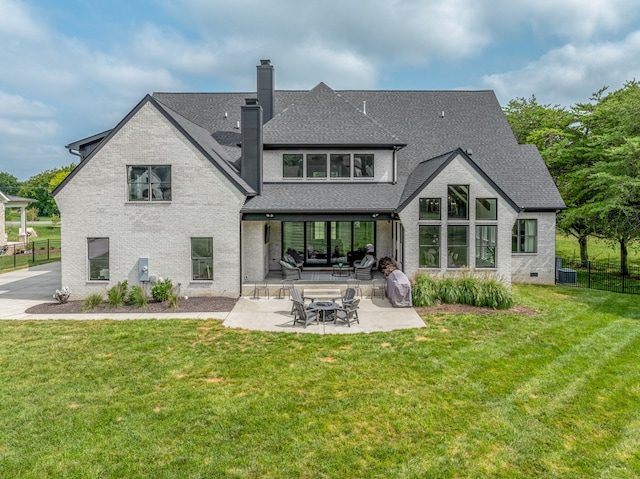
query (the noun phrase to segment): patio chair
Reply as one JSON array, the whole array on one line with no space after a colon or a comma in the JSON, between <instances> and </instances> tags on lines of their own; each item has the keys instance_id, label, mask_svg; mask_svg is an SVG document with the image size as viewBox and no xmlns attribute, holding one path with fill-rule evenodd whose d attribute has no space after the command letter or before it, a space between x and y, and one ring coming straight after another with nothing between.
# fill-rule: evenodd
<instances>
[{"instance_id":1,"label":"patio chair","mask_svg":"<svg viewBox=\"0 0 640 479\"><path fill-rule=\"evenodd\" d=\"M305 302L305 300L310 299L302 296L299 290L295 288L291 288L290 291L290 297L292 301L293 302L297 301L304 304L306 309L309 307ZM293 303L292 305L291 314L294 314L295 308Z\"/></svg>"},{"instance_id":2,"label":"patio chair","mask_svg":"<svg viewBox=\"0 0 640 479\"><path fill-rule=\"evenodd\" d=\"M381 296L386 297L386 280L382 279L376 279L372 281L371 296L373 297L377 296L379 292Z\"/></svg>"},{"instance_id":3,"label":"patio chair","mask_svg":"<svg viewBox=\"0 0 640 479\"><path fill-rule=\"evenodd\" d=\"M293 300L294 314L294 319L293 321L294 325L298 322L302 322L305 328L310 323L315 321L319 325L319 311L316 309L312 309L305 306L303 302Z\"/></svg>"},{"instance_id":4,"label":"patio chair","mask_svg":"<svg viewBox=\"0 0 640 479\"><path fill-rule=\"evenodd\" d=\"M301 269L290 264L282 260L279 261L282 269L282 279L301 279Z\"/></svg>"},{"instance_id":5,"label":"patio chair","mask_svg":"<svg viewBox=\"0 0 640 479\"><path fill-rule=\"evenodd\" d=\"M377 267L377 259L371 255L367 254L363 260L354 262L354 271L356 279L363 279L368 280L372 279L372 271L374 267Z\"/></svg>"},{"instance_id":6,"label":"patio chair","mask_svg":"<svg viewBox=\"0 0 640 479\"><path fill-rule=\"evenodd\" d=\"M355 322L359 323L359 319L358 315L357 310L359 306L360 299L355 299L346 307L337 308L335 315L336 325L338 320L346 323L350 328L351 322Z\"/></svg>"},{"instance_id":7,"label":"patio chair","mask_svg":"<svg viewBox=\"0 0 640 479\"><path fill-rule=\"evenodd\" d=\"M353 302L355 298L356 290L353 288L346 288L345 293L341 299L342 305L343 307L347 307L347 305Z\"/></svg>"}]
</instances>

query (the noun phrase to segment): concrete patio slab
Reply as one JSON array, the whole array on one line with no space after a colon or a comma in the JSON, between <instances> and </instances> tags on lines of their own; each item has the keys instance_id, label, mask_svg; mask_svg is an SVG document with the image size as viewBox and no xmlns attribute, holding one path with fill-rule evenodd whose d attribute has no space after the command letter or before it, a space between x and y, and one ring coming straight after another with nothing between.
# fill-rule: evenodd
<instances>
[{"instance_id":1,"label":"concrete patio slab","mask_svg":"<svg viewBox=\"0 0 640 479\"><path fill-rule=\"evenodd\" d=\"M360 323L350 324L329 322L317 324L313 323L305 327L299 323L293 325L293 315L291 315L291 301L286 299L254 299L240 298L235 307L228 315L222 325L229 327L265 331L306 333L323 334L343 334L366 333L404 329L422 328L426 325L413 308L395 308L384 298L362 298L358 312Z\"/></svg>"}]
</instances>

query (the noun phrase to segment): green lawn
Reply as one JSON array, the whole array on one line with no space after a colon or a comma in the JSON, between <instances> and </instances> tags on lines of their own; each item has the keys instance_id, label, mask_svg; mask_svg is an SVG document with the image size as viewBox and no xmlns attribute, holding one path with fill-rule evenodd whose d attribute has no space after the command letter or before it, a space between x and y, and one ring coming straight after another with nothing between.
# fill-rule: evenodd
<instances>
[{"instance_id":1,"label":"green lawn","mask_svg":"<svg viewBox=\"0 0 640 479\"><path fill-rule=\"evenodd\" d=\"M518 302L538 311L536 316L503 313L492 315L428 316L426 328L386 333L326 336L227 330L216 320L0 322L0 478L123 477L132 478L210 478L215 477L260 478L404 478L453 477L636 478L640 469L640 301L639 297L568 288L515 286Z\"/></svg>"},{"instance_id":2,"label":"green lawn","mask_svg":"<svg viewBox=\"0 0 640 479\"><path fill-rule=\"evenodd\" d=\"M38 237L30 238L30 241L40 241L48 239L60 240L60 224L54 225L51 224L41 225L32 222L27 222L27 228L33 228L36 232ZM19 241L19 226L11 225L6 227L6 232L8 236L8 241L15 242Z\"/></svg>"}]
</instances>

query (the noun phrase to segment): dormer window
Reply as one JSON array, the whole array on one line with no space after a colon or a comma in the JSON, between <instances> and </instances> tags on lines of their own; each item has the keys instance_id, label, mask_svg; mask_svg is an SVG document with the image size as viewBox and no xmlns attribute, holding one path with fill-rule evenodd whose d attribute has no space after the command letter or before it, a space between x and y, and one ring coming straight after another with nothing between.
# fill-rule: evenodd
<instances>
[{"instance_id":1,"label":"dormer window","mask_svg":"<svg viewBox=\"0 0 640 479\"><path fill-rule=\"evenodd\" d=\"M354 177L374 177L374 154L354 154Z\"/></svg>"},{"instance_id":2,"label":"dormer window","mask_svg":"<svg viewBox=\"0 0 640 479\"><path fill-rule=\"evenodd\" d=\"M307 154L307 178L323 178L327 176L327 154Z\"/></svg>"},{"instance_id":3,"label":"dormer window","mask_svg":"<svg viewBox=\"0 0 640 479\"><path fill-rule=\"evenodd\" d=\"M339 180L347 180L358 179L365 180L374 178L375 155L371 153L305 153L283 153L282 158L282 175L283 179L297 178L311 180L324 180L328 179Z\"/></svg>"}]
</instances>

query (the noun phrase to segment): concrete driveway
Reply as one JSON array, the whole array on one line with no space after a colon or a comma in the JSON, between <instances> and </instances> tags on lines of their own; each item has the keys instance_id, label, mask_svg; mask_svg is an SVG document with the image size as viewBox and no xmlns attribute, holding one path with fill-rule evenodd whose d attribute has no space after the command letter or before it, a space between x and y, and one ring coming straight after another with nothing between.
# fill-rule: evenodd
<instances>
[{"instance_id":1,"label":"concrete driveway","mask_svg":"<svg viewBox=\"0 0 640 479\"><path fill-rule=\"evenodd\" d=\"M45 302L53 301L53 296L56 290L61 288L61 281L60 262L53 262L28 268L0 274L0 319L12 319L24 315L24 311L30 307Z\"/></svg>"},{"instance_id":2,"label":"concrete driveway","mask_svg":"<svg viewBox=\"0 0 640 479\"><path fill-rule=\"evenodd\" d=\"M222 320L225 327L253 330L321 334L334 334L367 333L405 329L421 328L426 325L413 308L393 308L385 298L361 298L359 311L360 323L349 327L345 324L323 323L310 325L306 328L293 324L293 318L290 313L292 303L287 299L252 299L241 297L231 312L171 313L111 313L108 319L122 320L133 319L166 319L177 318L202 319L213 318ZM28 308L44 302L53 302L55 290L61 288L60 261L25 269L0 274L0 319L12 319L35 320L58 319L88 320L105 319L105 314L50 314L40 315L24 313Z\"/></svg>"}]
</instances>

